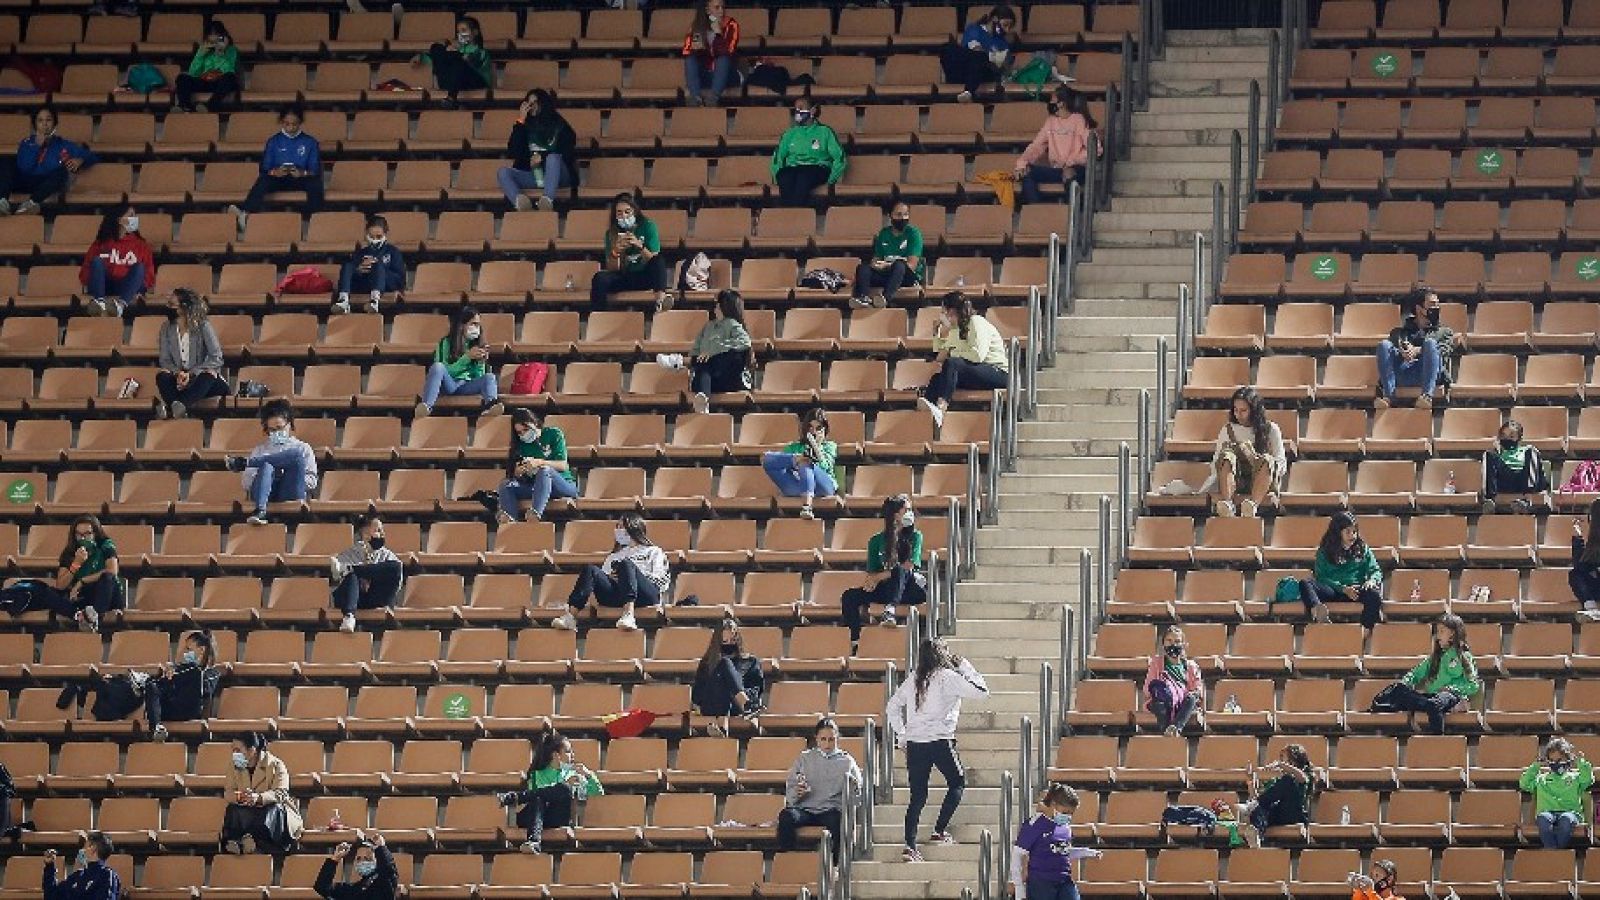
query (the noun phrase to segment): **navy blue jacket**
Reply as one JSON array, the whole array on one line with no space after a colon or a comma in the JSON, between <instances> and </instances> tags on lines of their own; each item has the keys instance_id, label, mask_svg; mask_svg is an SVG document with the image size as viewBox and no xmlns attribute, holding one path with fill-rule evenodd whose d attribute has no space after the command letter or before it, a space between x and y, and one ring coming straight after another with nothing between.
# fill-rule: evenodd
<instances>
[{"instance_id":1,"label":"navy blue jacket","mask_svg":"<svg viewBox=\"0 0 1600 900\"><path fill-rule=\"evenodd\" d=\"M122 891L118 874L103 862L99 861L90 862L85 868L71 872L64 880L58 882L55 864L47 861L43 866L42 887L45 900L119 900Z\"/></svg>"}]
</instances>

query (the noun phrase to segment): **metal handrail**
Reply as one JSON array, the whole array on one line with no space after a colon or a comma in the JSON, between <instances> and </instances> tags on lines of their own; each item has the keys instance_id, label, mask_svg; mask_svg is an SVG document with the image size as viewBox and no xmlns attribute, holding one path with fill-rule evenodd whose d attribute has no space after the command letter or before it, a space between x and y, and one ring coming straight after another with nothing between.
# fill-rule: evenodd
<instances>
[{"instance_id":1,"label":"metal handrail","mask_svg":"<svg viewBox=\"0 0 1600 900\"><path fill-rule=\"evenodd\" d=\"M991 831L986 828L980 832L978 861L977 869L978 900L993 900L992 869L993 837Z\"/></svg>"},{"instance_id":2,"label":"metal handrail","mask_svg":"<svg viewBox=\"0 0 1600 900\"><path fill-rule=\"evenodd\" d=\"M1026 381L1029 374L1024 363L1024 352L1019 338L1011 338L1007 348L1007 355L1011 371L1008 381L1012 382L1005 391L1006 425L1004 439L1004 460L1006 472L1014 471L1017 452L1017 432L1023 398L1027 390Z\"/></svg>"},{"instance_id":3,"label":"metal handrail","mask_svg":"<svg viewBox=\"0 0 1600 900\"><path fill-rule=\"evenodd\" d=\"M1029 716L1022 715L1019 722L1018 776L1017 781L1018 808L1026 809L1034 795L1034 762L1033 757L1035 737L1033 723Z\"/></svg>"},{"instance_id":4,"label":"metal handrail","mask_svg":"<svg viewBox=\"0 0 1600 900\"><path fill-rule=\"evenodd\" d=\"M968 447L967 501L965 524L963 533L964 547L960 576L964 579L974 577L975 571L976 533L979 525L980 511L988 503L981 497L980 486L980 458L977 443L970 443Z\"/></svg>"},{"instance_id":5,"label":"metal handrail","mask_svg":"<svg viewBox=\"0 0 1600 900\"><path fill-rule=\"evenodd\" d=\"M986 524L994 524L997 520L997 500L999 493L999 477L1003 464L1003 427L1004 409L1000 399L1000 392L996 391L992 397L990 407L991 415L986 477L986 495L991 499L985 508Z\"/></svg>"},{"instance_id":6,"label":"metal handrail","mask_svg":"<svg viewBox=\"0 0 1600 900\"><path fill-rule=\"evenodd\" d=\"M1051 661L1041 661L1039 674L1040 685L1039 737L1038 741L1036 783L1042 788L1048 784L1048 758L1051 748L1060 734L1059 726L1054 718L1056 679Z\"/></svg>"},{"instance_id":7,"label":"metal handrail","mask_svg":"<svg viewBox=\"0 0 1600 900\"><path fill-rule=\"evenodd\" d=\"M1111 496L1102 494L1098 500L1098 520L1096 557L1098 561L1098 594L1102 599L1102 603L1109 592L1111 579Z\"/></svg>"},{"instance_id":8,"label":"metal handrail","mask_svg":"<svg viewBox=\"0 0 1600 900\"><path fill-rule=\"evenodd\" d=\"M944 576L943 555L935 550L929 551L926 574L927 588L926 594L928 607L926 618L936 635L939 622L942 618L942 605L944 601Z\"/></svg>"},{"instance_id":9,"label":"metal handrail","mask_svg":"<svg viewBox=\"0 0 1600 900\"><path fill-rule=\"evenodd\" d=\"M850 900L851 895L853 860L857 846L858 813L857 808L859 787L847 779L841 811L836 869L838 884L836 896L843 900Z\"/></svg>"},{"instance_id":10,"label":"metal handrail","mask_svg":"<svg viewBox=\"0 0 1600 900\"><path fill-rule=\"evenodd\" d=\"M1226 204L1225 189L1219 180L1212 185L1212 229L1210 237L1210 267L1208 287L1208 296L1213 303L1219 294L1225 250L1226 233L1224 220Z\"/></svg>"},{"instance_id":11,"label":"metal handrail","mask_svg":"<svg viewBox=\"0 0 1600 900\"><path fill-rule=\"evenodd\" d=\"M1150 64L1153 55L1156 51L1155 20L1159 15L1153 0L1139 0L1140 11L1139 38L1137 50L1139 67L1136 85L1140 110L1147 109L1150 93Z\"/></svg>"},{"instance_id":12,"label":"metal handrail","mask_svg":"<svg viewBox=\"0 0 1600 900\"><path fill-rule=\"evenodd\" d=\"M1158 336L1156 343L1157 367L1157 387L1158 397L1156 411L1152 421L1154 429L1152 449L1156 451L1151 456L1157 455L1164 446L1166 434L1166 423L1172 411L1170 404L1169 383L1168 343L1165 336ZM1184 286L1180 285L1180 306L1182 290Z\"/></svg>"},{"instance_id":13,"label":"metal handrail","mask_svg":"<svg viewBox=\"0 0 1600 900\"><path fill-rule=\"evenodd\" d=\"M993 869L999 875L995 887L998 894L1004 895L1004 886L1009 880L1010 857L1006 845L1013 833L1015 779L1010 770L1002 771L1001 780L999 819L999 828L1002 839L998 848L999 853Z\"/></svg>"},{"instance_id":14,"label":"metal handrail","mask_svg":"<svg viewBox=\"0 0 1600 900\"><path fill-rule=\"evenodd\" d=\"M1245 184L1245 194L1253 200L1256 192L1256 180L1260 162L1261 146L1260 122L1261 114L1261 90L1259 81L1252 79L1248 87L1248 123L1247 168Z\"/></svg>"},{"instance_id":15,"label":"metal handrail","mask_svg":"<svg viewBox=\"0 0 1600 900\"><path fill-rule=\"evenodd\" d=\"M1070 603L1063 603L1061 609L1062 614L1058 663L1059 670L1058 683L1059 708L1063 713L1071 707L1074 684L1078 671L1076 648L1074 642L1079 639L1075 619L1076 612ZM1087 584L1087 577L1091 567L1088 550L1081 550L1079 568L1080 584L1080 601L1087 592L1081 585ZM1061 715L1053 722L1057 734L1061 733Z\"/></svg>"},{"instance_id":16,"label":"metal handrail","mask_svg":"<svg viewBox=\"0 0 1600 900\"><path fill-rule=\"evenodd\" d=\"M863 755L864 763L862 767L863 783L859 798L861 830L857 853L864 858L870 855L872 849L875 820L875 810L877 791L876 781L879 776L877 760L877 721L869 717L864 733Z\"/></svg>"},{"instance_id":17,"label":"metal handrail","mask_svg":"<svg viewBox=\"0 0 1600 900\"><path fill-rule=\"evenodd\" d=\"M1140 389L1137 412L1138 466L1139 477L1137 488L1137 495L1140 500L1137 508L1142 511L1144 498L1148 496L1151 486L1154 454L1151 441L1152 435L1152 395L1149 389ZM1162 354L1158 352L1157 359L1158 365L1164 361Z\"/></svg>"},{"instance_id":18,"label":"metal handrail","mask_svg":"<svg viewBox=\"0 0 1600 900\"><path fill-rule=\"evenodd\" d=\"M1031 418L1037 412L1037 390L1038 372L1042 365L1042 352L1040 344L1042 340L1045 296L1037 285L1029 288L1028 342L1024 349L1027 358L1028 374L1024 414Z\"/></svg>"},{"instance_id":19,"label":"metal handrail","mask_svg":"<svg viewBox=\"0 0 1600 900\"><path fill-rule=\"evenodd\" d=\"M836 873L831 841L825 840L819 845L818 862L818 894L819 900L833 900L837 897L835 881Z\"/></svg>"},{"instance_id":20,"label":"metal handrail","mask_svg":"<svg viewBox=\"0 0 1600 900\"><path fill-rule=\"evenodd\" d=\"M1131 34L1123 33L1121 46L1123 75L1120 107L1117 111L1121 118L1119 125L1119 140L1114 152L1117 159L1128 159L1131 153L1130 133L1132 129L1132 119L1133 109L1139 88L1135 81L1135 61L1133 41Z\"/></svg>"},{"instance_id":21,"label":"metal handrail","mask_svg":"<svg viewBox=\"0 0 1600 900\"><path fill-rule=\"evenodd\" d=\"M1127 562L1127 543L1133 519L1130 509L1130 499L1132 476L1131 450L1129 445L1125 440L1119 443L1117 474L1117 495L1116 500L1117 512L1115 538L1116 559L1119 567Z\"/></svg>"},{"instance_id":22,"label":"metal handrail","mask_svg":"<svg viewBox=\"0 0 1600 900\"><path fill-rule=\"evenodd\" d=\"M1042 317L1043 332L1040 353L1043 366L1054 367L1056 360L1056 349L1057 321L1061 313L1063 280L1061 271L1062 257L1062 241L1059 233L1051 232L1047 244L1046 288L1045 295L1046 308ZM1069 192L1069 202L1072 190L1076 188L1075 182ZM1069 226L1073 216L1069 208Z\"/></svg>"},{"instance_id":23,"label":"metal handrail","mask_svg":"<svg viewBox=\"0 0 1600 900\"><path fill-rule=\"evenodd\" d=\"M1282 101L1280 82L1279 60L1281 52L1279 32L1275 30L1268 32L1268 60L1265 126L1265 146L1270 149L1274 142L1278 109Z\"/></svg>"},{"instance_id":24,"label":"metal handrail","mask_svg":"<svg viewBox=\"0 0 1600 900\"><path fill-rule=\"evenodd\" d=\"M1091 575L1095 561L1091 550L1086 548L1080 551L1080 588L1078 621L1079 625L1076 644L1077 661L1073 671L1079 676L1086 670L1088 637L1093 630L1093 582ZM1067 702L1064 698L1063 709L1068 708Z\"/></svg>"},{"instance_id":25,"label":"metal handrail","mask_svg":"<svg viewBox=\"0 0 1600 900\"><path fill-rule=\"evenodd\" d=\"M1234 130L1230 133L1229 146L1230 150L1226 245L1229 252L1237 251L1241 212L1240 199L1240 191L1243 163L1243 147L1242 136L1238 130Z\"/></svg>"},{"instance_id":26,"label":"metal handrail","mask_svg":"<svg viewBox=\"0 0 1600 900\"><path fill-rule=\"evenodd\" d=\"M877 792L876 802L885 803L892 803L895 778L894 752L895 741L888 722L884 721L882 725L882 733L879 745L879 770L874 785ZM886 665L885 676L885 708L895 689L896 667L892 661Z\"/></svg>"}]
</instances>

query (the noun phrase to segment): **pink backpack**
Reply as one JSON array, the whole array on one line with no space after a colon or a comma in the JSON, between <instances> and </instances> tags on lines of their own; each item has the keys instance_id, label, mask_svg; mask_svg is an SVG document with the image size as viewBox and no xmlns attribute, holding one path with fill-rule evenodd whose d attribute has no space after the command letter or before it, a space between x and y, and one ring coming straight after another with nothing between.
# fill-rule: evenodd
<instances>
[{"instance_id":1,"label":"pink backpack","mask_svg":"<svg viewBox=\"0 0 1600 900\"><path fill-rule=\"evenodd\" d=\"M1600 492L1600 460L1583 460L1578 462L1572 473L1560 490L1564 493L1595 493Z\"/></svg>"},{"instance_id":2,"label":"pink backpack","mask_svg":"<svg viewBox=\"0 0 1600 900\"><path fill-rule=\"evenodd\" d=\"M539 362L526 362L519 365L514 371L509 393L519 395L529 395L541 393L548 379L550 367L547 363Z\"/></svg>"}]
</instances>

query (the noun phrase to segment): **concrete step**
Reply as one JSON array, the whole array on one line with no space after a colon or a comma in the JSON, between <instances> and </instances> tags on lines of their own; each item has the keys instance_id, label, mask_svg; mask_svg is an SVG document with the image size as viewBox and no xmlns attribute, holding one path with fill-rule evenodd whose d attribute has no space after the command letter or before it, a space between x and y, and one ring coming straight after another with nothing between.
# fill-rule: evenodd
<instances>
[{"instance_id":1,"label":"concrete step","mask_svg":"<svg viewBox=\"0 0 1600 900\"><path fill-rule=\"evenodd\" d=\"M1093 252L1092 261L1083 264L1089 266L1123 265L1134 266L1157 264L1164 265L1192 265L1192 251L1162 248L1140 249L1108 248L1098 248Z\"/></svg>"},{"instance_id":2,"label":"concrete step","mask_svg":"<svg viewBox=\"0 0 1600 900\"><path fill-rule=\"evenodd\" d=\"M1213 183L1228 184L1226 175L1208 175L1190 180L1179 178L1160 178L1152 177L1135 180L1118 179L1116 192L1119 196L1136 197L1164 197L1181 196L1210 198ZM1191 140L1201 132L1162 131L1158 134L1172 136L1171 142L1176 145ZM1169 175L1174 174L1169 166Z\"/></svg>"},{"instance_id":3,"label":"concrete step","mask_svg":"<svg viewBox=\"0 0 1600 900\"><path fill-rule=\"evenodd\" d=\"M1082 405L1076 404L1041 404L1033 421L1019 423L1025 427L1030 427L1038 423L1076 422L1085 421L1087 416L1098 415L1102 424L1121 423L1131 427L1137 420L1137 411L1136 407ZM1054 370L1047 370L1047 375Z\"/></svg>"},{"instance_id":4,"label":"concrete step","mask_svg":"<svg viewBox=\"0 0 1600 900\"><path fill-rule=\"evenodd\" d=\"M1192 281L1193 266L1170 267L1169 276L1181 269L1184 274L1179 278L1152 278L1147 281L1129 281L1078 282L1083 294L1073 304L1072 315L1065 326L1058 327L1058 334L1071 333L1078 323L1103 318L1124 322L1139 320L1148 327L1151 320L1165 318L1171 321L1171 325L1158 326L1142 333L1165 334L1176 328L1176 285ZM1079 270L1080 278L1094 263L1084 263ZM1122 278L1134 274L1123 267ZM1147 289L1162 292L1146 294Z\"/></svg>"},{"instance_id":5,"label":"concrete step","mask_svg":"<svg viewBox=\"0 0 1600 900\"><path fill-rule=\"evenodd\" d=\"M1130 149L1129 161L1155 161L1178 162L1186 164L1216 162L1225 163L1229 161L1229 150L1225 147L1189 147L1185 148L1157 147L1141 145L1137 141ZM1135 114L1135 132L1143 124L1154 124L1153 121L1141 118L1142 114Z\"/></svg>"},{"instance_id":6,"label":"concrete step","mask_svg":"<svg viewBox=\"0 0 1600 900\"><path fill-rule=\"evenodd\" d=\"M1172 314L1148 316L1126 315L1102 318L1083 314L1062 317L1058 323L1058 336L1076 340L1088 338L1117 336L1143 339L1148 336L1163 334L1173 329ZM1081 345L1074 344L1074 349Z\"/></svg>"},{"instance_id":7,"label":"concrete step","mask_svg":"<svg viewBox=\"0 0 1600 900\"><path fill-rule=\"evenodd\" d=\"M1230 116L1248 115L1248 95L1216 95L1196 97L1151 96L1147 108L1136 112L1136 116L1146 115L1153 116L1180 114L1224 113ZM1202 162L1204 158L1200 156L1195 162Z\"/></svg>"},{"instance_id":8,"label":"concrete step","mask_svg":"<svg viewBox=\"0 0 1600 900\"><path fill-rule=\"evenodd\" d=\"M1136 197L1126 196L1114 189L1109 213L1148 213L1160 215L1203 214L1210 217L1212 208L1209 197L1185 196L1152 197L1142 196ZM1185 146L1185 144L1174 142L1173 146Z\"/></svg>"},{"instance_id":9,"label":"concrete step","mask_svg":"<svg viewBox=\"0 0 1600 900\"><path fill-rule=\"evenodd\" d=\"M1166 128L1160 129L1135 129L1135 142L1146 145L1181 147L1195 145L1229 147L1233 130L1239 130L1242 138L1246 125L1243 121L1230 128L1215 128L1184 130Z\"/></svg>"},{"instance_id":10,"label":"concrete step","mask_svg":"<svg viewBox=\"0 0 1600 900\"><path fill-rule=\"evenodd\" d=\"M1153 77L1158 66L1163 70L1180 69L1200 69L1209 67L1194 65L1198 63L1211 64L1226 64L1225 68L1234 72L1242 71L1251 64L1258 64L1262 69L1261 75L1265 77L1265 69L1269 56L1266 45L1190 46L1168 44L1160 61L1152 61L1152 73Z\"/></svg>"}]
</instances>

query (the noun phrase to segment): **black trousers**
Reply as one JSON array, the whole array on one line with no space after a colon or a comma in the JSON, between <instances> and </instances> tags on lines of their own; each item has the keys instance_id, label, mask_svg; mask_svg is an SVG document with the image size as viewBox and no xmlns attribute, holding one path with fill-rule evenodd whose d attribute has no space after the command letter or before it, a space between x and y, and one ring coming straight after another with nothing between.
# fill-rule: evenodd
<instances>
[{"instance_id":1,"label":"black trousers","mask_svg":"<svg viewBox=\"0 0 1600 900\"><path fill-rule=\"evenodd\" d=\"M630 603L645 606L659 606L661 601L658 586L643 574L638 567L630 562L618 562L615 575L608 575L599 565L586 565L581 569L568 600L569 608L580 609L586 606L590 596L594 597L599 605L611 608L621 608Z\"/></svg>"},{"instance_id":2,"label":"black trousers","mask_svg":"<svg viewBox=\"0 0 1600 900\"><path fill-rule=\"evenodd\" d=\"M1433 694L1424 693L1403 682L1398 682L1386 690L1390 704L1396 709L1409 712L1422 712L1426 714L1430 733L1442 734L1444 730L1444 718L1448 711L1456 706L1462 698L1453 691L1446 690Z\"/></svg>"},{"instance_id":3,"label":"black trousers","mask_svg":"<svg viewBox=\"0 0 1600 900\"><path fill-rule=\"evenodd\" d=\"M716 717L731 715L738 711L733 702L734 695L746 694L747 706L758 704L760 698L753 691L749 691L739 670L730 657L724 656L710 670L711 685L701 685L700 715Z\"/></svg>"},{"instance_id":4,"label":"black trousers","mask_svg":"<svg viewBox=\"0 0 1600 900\"><path fill-rule=\"evenodd\" d=\"M939 56L945 82L961 84L966 92L977 92L983 84L993 82L998 84L1001 73L984 52L971 49L953 41L942 48Z\"/></svg>"},{"instance_id":5,"label":"black trousers","mask_svg":"<svg viewBox=\"0 0 1600 900\"><path fill-rule=\"evenodd\" d=\"M1307 812L1305 808L1305 788L1291 777L1281 775L1256 798L1256 805L1250 815L1250 823L1259 830L1278 825L1298 824L1307 821Z\"/></svg>"},{"instance_id":6,"label":"black trousers","mask_svg":"<svg viewBox=\"0 0 1600 900\"><path fill-rule=\"evenodd\" d=\"M859 264L856 273L852 294L857 297L865 297L871 288L882 288L885 302L891 302L899 289L907 283L916 284L918 280L915 273L911 271L903 260L896 260L888 268L880 270L873 268L869 259Z\"/></svg>"},{"instance_id":7,"label":"black trousers","mask_svg":"<svg viewBox=\"0 0 1600 900\"><path fill-rule=\"evenodd\" d=\"M1349 599L1343 591L1308 578L1301 580L1301 596L1308 615L1312 612L1313 608L1326 602ZM1360 622L1364 628L1371 629L1381 621L1383 599L1378 591L1363 587L1356 598L1361 605Z\"/></svg>"},{"instance_id":8,"label":"black trousers","mask_svg":"<svg viewBox=\"0 0 1600 900\"><path fill-rule=\"evenodd\" d=\"M275 835L268 824L268 817L273 807L267 806L257 807L231 803L226 806L221 832L221 841L225 844L232 841L238 841L247 836L256 842L258 850L263 852L286 844L287 835Z\"/></svg>"},{"instance_id":9,"label":"black trousers","mask_svg":"<svg viewBox=\"0 0 1600 900\"><path fill-rule=\"evenodd\" d=\"M1576 600L1583 606L1589 603L1600 603L1600 570L1585 568L1576 566L1569 571L1568 582Z\"/></svg>"},{"instance_id":10,"label":"black trousers","mask_svg":"<svg viewBox=\"0 0 1600 900\"><path fill-rule=\"evenodd\" d=\"M775 180L779 190L779 206L796 207L808 205L810 196L816 189L827 184L831 171L827 166L815 165L786 166L777 173Z\"/></svg>"},{"instance_id":11,"label":"black trousers","mask_svg":"<svg viewBox=\"0 0 1600 900\"><path fill-rule=\"evenodd\" d=\"M850 629L851 641L858 641L863 624L864 614L872 604L888 606L905 605L919 605L927 601L926 581L918 582L918 573L895 566L871 591L860 588L850 588L841 595L842 619Z\"/></svg>"},{"instance_id":12,"label":"black trousers","mask_svg":"<svg viewBox=\"0 0 1600 900\"><path fill-rule=\"evenodd\" d=\"M931 401L948 403L957 389L980 389L991 390L1005 388L1008 382L1008 374L994 365L972 362L952 356L946 358L940 371L931 378L925 390L925 396Z\"/></svg>"},{"instance_id":13,"label":"black trousers","mask_svg":"<svg viewBox=\"0 0 1600 900\"><path fill-rule=\"evenodd\" d=\"M230 392L226 382L214 374L207 372L198 372L192 374L186 386L180 389L174 373L162 371L155 376L156 385L161 398L165 403L181 402L188 406L212 397L227 397Z\"/></svg>"},{"instance_id":14,"label":"black trousers","mask_svg":"<svg viewBox=\"0 0 1600 900\"><path fill-rule=\"evenodd\" d=\"M68 185L71 173L62 168L46 174L33 176L22 173L17 167L14 156L0 159L0 198L7 198L15 191L25 191L35 203L42 204L51 196L64 193Z\"/></svg>"},{"instance_id":15,"label":"black trousers","mask_svg":"<svg viewBox=\"0 0 1600 900\"><path fill-rule=\"evenodd\" d=\"M602 309L607 306L611 295L619 292L638 290L665 291L668 283L668 274L665 260L658 254L650 259L641 269L635 270L620 269L616 270L603 270L595 274L591 283L590 294L591 308Z\"/></svg>"},{"instance_id":16,"label":"black trousers","mask_svg":"<svg viewBox=\"0 0 1600 900\"><path fill-rule=\"evenodd\" d=\"M468 63L460 52L452 52L442 43L433 43L427 52L439 88L447 92L453 100L458 91L481 89L487 87L479 72Z\"/></svg>"},{"instance_id":17,"label":"black trousers","mask_svg":"<svg viewBox=\"0 0 1600 900\"><path fill-rule=\"evenodd\" d=\"M392 560L355 566L351 571L333 590L333 605L346 615L353 615L357 610L392 607L396 601L403 574L403 563Z\"/></svg>"},{"instance_id":18,"label":"black trousers","mask_svg":"<svg viewBox=\"0 0 1600 900\"><path fill-rule=\"evenodd\" d=\"M267 195L274 192L305 191L307 200L302 211L307 214L317 211L322 206L324 195L324 187L319 173L297 178L262 175L256 180L241 207L246 212L252 213L257 212L264 206Z\"/></svg>"},{"instance_id":19,"label":"black trousers","mask_svg":"<svg viewBox=\"0 0 1600 900\"><path fill-rule=\"evenodd\" d=\"M961 801L965 785L964 770L956 753L954 740L947 739L928 742L908 742L905 747L910 793L904 824L905 846L914 848L921 814L928 798L931 771L936 767L947 783L947 791L936 820L934 831L939 834L946 831Z\"/></svg>"},{"instance_id":20,"label":"black trousers","mask_svg":"<svg viewBox=\"0 0 1600 900\"><path fill-rule=\"evenodd\" d=\"M49 611L54 615L71 618L86 607L93 607L99 615L104 616L108 611L125 608L125 600L122 578L106 575L93 582L84 584L75 600L69 597L67 591L53 590L46 598Z\"/></svg>"},{"instance_id":21,"label":"black trousers","mask_svg":"<svg viewBox=\"0 0 1600 900\"><path fill-rule=\"evenodd\" d=\"M815 825L821 826L829 830L829 839L836 859L839 846L841 829L842 811L837 809L820 812L804 810L791 806L787 806L779 812L777 823L779 849L784 850L792 850L796 845L797 833L800 828Z\"/></svg>"},{"instance_id":22,"label":"black trousers","mask_svg":"<svg viewBox=\"0 0 1600 900\"><path fill-rule=\"evenodd\" d=\"M241 87L238 77L232 73L226 73L213 80L209 80L183 73L176 77L174 84L177 105L183 110L193 110L196 93L209 94L208 106L215 108L238 100Z\"/></svg>"},{"instance_id":23,"label":"black trousers","mask_svg":"<svg viewBox=\"0 0 1600 900\"><path fill-rule=\"evenodd\" d=\"M706 394L743 391L747 388L744 375L749 354L749 350L731 350L711 356L705 363L694 363L691 376L691 390L696 393Z\"/></svg>"},{"instance_id":24,"label":"black trousers","mask_svg":"<svg viewBox=\"0 0 1600 900\"><path fill-rule=\"evenodd\" d=\"M149 725L152 729L166 721L190 721L204 717L203 700L179 695L177 686L172 679L163 677L153 680L147 688L145 696L145 709Z\"/></svg>"},{"instance_id":25,"label":"black trousers","mask_svg":"<svg viewBox=\"0 0 1600 900\"><path fill-rule=\"evenodd\" d=\"M571 824L574 801L572 789L562 782L531 792L524 809L520 811L517 820L527 828L528 841L541 842L545 827L560 828Z\"/></svg>"}]
</instances>

